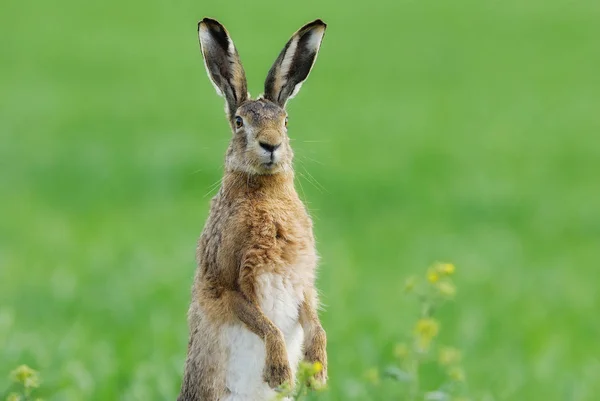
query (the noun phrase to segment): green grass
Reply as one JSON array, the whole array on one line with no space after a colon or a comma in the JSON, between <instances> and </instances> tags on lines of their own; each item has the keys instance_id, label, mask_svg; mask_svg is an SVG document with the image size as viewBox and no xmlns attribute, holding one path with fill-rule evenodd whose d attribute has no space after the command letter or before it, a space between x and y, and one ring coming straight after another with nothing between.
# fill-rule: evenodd
<instances>
[{"instance_id":1,"label":"green grass","mask_svg":"<svg viewBox=\"0 0 600 401\"><path fill-rule=\"evenodd\" d=\"M196 21L206 15L218 18L229 28L244 61L252 94L259 94L268 68L293 30L319 16L330 25L316 67L297 98L290 102L290 135L294 138L300 193L313 213L321 258L319 285L326 308L321 316L329 337L330 389L324 400L386 400L387 385L365 390L361 378L365 369L391 358L392 345L411 329L418 310L401 293L403 279L439 259L457 264L458 297L442 314L442 341L461 346L472 393L481 400L597 400L600 387L599 263L600 259L600 51L600 3L596 1L414 1L269 3L124 1L81 2L70 0L29 3L18 0L3 0L0 13L0 334L0 378L22 362L42 371L47 400L149 400L176 399L187 343L186 314L195 264L193 251L207 213L210 185L218 180L229 134L222 105L205 75L196 37Z\"/></svg>"}]
</instances>

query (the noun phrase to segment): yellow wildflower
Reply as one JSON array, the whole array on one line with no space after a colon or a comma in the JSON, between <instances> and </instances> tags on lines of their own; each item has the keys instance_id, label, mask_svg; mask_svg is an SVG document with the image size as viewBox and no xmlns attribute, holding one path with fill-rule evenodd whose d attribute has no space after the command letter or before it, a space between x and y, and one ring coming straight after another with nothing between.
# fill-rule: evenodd
<instances>
[{"instance_id":1,"label":"yellow wildflower","mask_svg":"<svg viewBox=\"0 0 600 401\"><path fill-rule=\"evenodd\" d=\"M438 360L441 366L447 366L454 365L460 362L462 356L460 350L452 347L442 347L439 352Z\"/></svg>"},{"instance_id":2,"label":"yellow wildflower","mask_svg":"<svg viewBox=\"0 0 600 401\"><path fill-rule=\"evenodd\" d=\"M10 376L13 381L23 384L27 388L35 388L39 387L39 377L38 372L26 365L21 365L11 372Z\"/></svg>"},{"instance_id":3,"label":"yellow wildflower","mask_svg":"<svg viewBox=\"0 0 600 401\"><path fill-rule=\"evenodd\" d=\"M404 343L398 343L394 348L394 356L398 358L399 359L405 359L409 354L409 350L408 346Z\"/></svg>"},{"instance_id":4,"label":"yellow wildflower","mask_svg":"<svg viewBox=\"0 0 600 401\"><path fill-rule=\"evenodd\" d=\"M431 283L436 283L439 279L440 277L438 272L434 269L429 269L428 273L427 274L427 280Z\"/></svg>"},{"instance_id":5,"label":"yellow wildflower","mask_svg":"<svg viewBox=\"0 0 600 401\"><path fill-rule=\"evenodd\" d=\"M417 323L415 330L415 334L419 336L427 337L432 338L438 334L439 330L439 323L435 319L431 318L421 318Z\"/></svg>"},{"instance_id":6,"label":"yellow wildflower","mask_svg":"<svg viewBox=\"0 0 600 401\"><path fill-rule=\"evenodd\" d=\"M453 367L448 370L448 376L449 376L451 380L458 382L463 382L465 379L465 374L463 369L459 367Z\"/></svg>"},{"instance_id":7,"label":"yellow wildflower","mask_svg":"<svg viewBox=\"0 0 600 401\"><path fill-rule=\"evenodd\" d=\"M298 371L298 376L308 379L308 378L312 377L323 370L323 366L321 362L316 362L312 363L304 361L302 361L299 366Z\"/></svg>"},{"instance_id":8,"label":"yellow wildflower","mask_svg":"<svg viewBox=\"0 0 600 401\"><path fill-rule=\"evenodd\" d=\"M317 361L312 364L312 369L313 375L319 373L323 370L323 366L321 362Z\"/></svg>"},{"instance_id":9,"label":"yellow wildflower","mask_svg":"<svg viewBox=\"0 0 600 401\"><path fill-rule=\"evenodd\" d=\"M417 323L414 330L414 333L417 339L420 348L424 350L428 349L431 342L437 335L439 332L439 323L435 320L431 318L421 318Z\"/></svg>"},{"instance_id":10,"label":"yellow wildflower","mask_svg":"<svg viewBox=\"0 0 600 401\"><path fill-rule=\"evenodd\" d=\"M455 270L456 270L454 265L450 263L441 263L440 265L439 263L438 269L440 272L446 275L450 275L454 274Z\"/></svg>"}]
</instances>

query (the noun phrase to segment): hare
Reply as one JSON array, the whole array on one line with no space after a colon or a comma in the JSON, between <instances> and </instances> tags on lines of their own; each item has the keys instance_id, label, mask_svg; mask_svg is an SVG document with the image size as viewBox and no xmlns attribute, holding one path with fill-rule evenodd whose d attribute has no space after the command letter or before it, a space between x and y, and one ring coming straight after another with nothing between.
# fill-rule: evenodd
<instances>
[{"instance_id":1,"label":"hare","mask_svg":"<svg viewBox=\"0 0 600 401\"><path fill-rule=\"evenodd\" d=\"M315 270L318 258L316 252L311 220L294 187L293 154L287 132L286 102L297 93L313 66L327 25L319 19L309 23L296 32L286 44L267 75L263 95L254 101L248 94L245 73L234 45L225 27L215 20L206 18L198 23L199 40L207 72L218 93L226 99L226 112L233 134L225 159L225 169L220 190L211 202L210 212L197 247L198 266L192 291L192 300L188 315L190 335L184 377L178 401L263 401L273 399L276 388L285 382L293 384L297 365L302 358L310 362L319 362L324 366L316 379L324 383L327 377L326 335L318 317L318 301L315 286Z\"/></svg>"}]
</instances>

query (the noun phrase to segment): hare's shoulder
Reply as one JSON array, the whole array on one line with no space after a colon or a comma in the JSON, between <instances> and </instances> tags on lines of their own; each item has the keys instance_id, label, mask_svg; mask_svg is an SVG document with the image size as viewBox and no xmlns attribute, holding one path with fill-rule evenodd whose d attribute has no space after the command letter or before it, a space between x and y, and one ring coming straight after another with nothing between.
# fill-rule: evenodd
<instances>
[{"instance_id":1,"label":"hare's shoulder","mask_svg":"<svg viewBox=\"0 0 600 401\"><path fill-rule=\"evenodd\" d=\"M240 205L230 202L226 202L221 199L215 198L212 202L209 214L197 245L197 260L201 272L212 273L210 277L217 277L227 286L231 286L235 281L242 251L248 236L248 227L246 221L246 214Z\"/></svg>"}]
</instances>

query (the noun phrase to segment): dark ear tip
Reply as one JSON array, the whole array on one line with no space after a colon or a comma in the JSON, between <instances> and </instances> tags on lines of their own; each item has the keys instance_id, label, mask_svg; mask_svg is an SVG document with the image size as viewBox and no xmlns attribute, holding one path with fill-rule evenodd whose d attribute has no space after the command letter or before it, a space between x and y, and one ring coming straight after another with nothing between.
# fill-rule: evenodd
<instances>
[{"instance_id":1,"label":"dark ear tip","mask_svg":"<svg viewBox=\"0 0 600 401\"><path fill-rule=\"evenodd\" d=\"M224 26L216 20L211 18L206 17L204 18L198 22L198 29L200 29L200 27L202 24L206 25L210 27L216 27L214 26L221 28Z\"/></svg>"},{"instance_id":2,"label":"dark ear tip","mask_svg":"<svg viewBox=\"0 0 600 401\"><path fill-rule=\"evenodd\" d=\"M326 28L327 26L327 25L324 21L320 19L317 19L313 22L316 24L321 25Z\"/></svg>"},{"instance_id":3,"label":"dark ear tip","mask_svg":"<svg viewBox=\"0 0 600 401\"><path fill-rule=\"evenodd\" d=\"M313 28L311 27L321 26L325 29L327 26L327 25L324 21L320 19L317 19L313 21L304 26L307 28Z\"/></svg>"}]
</instances>

